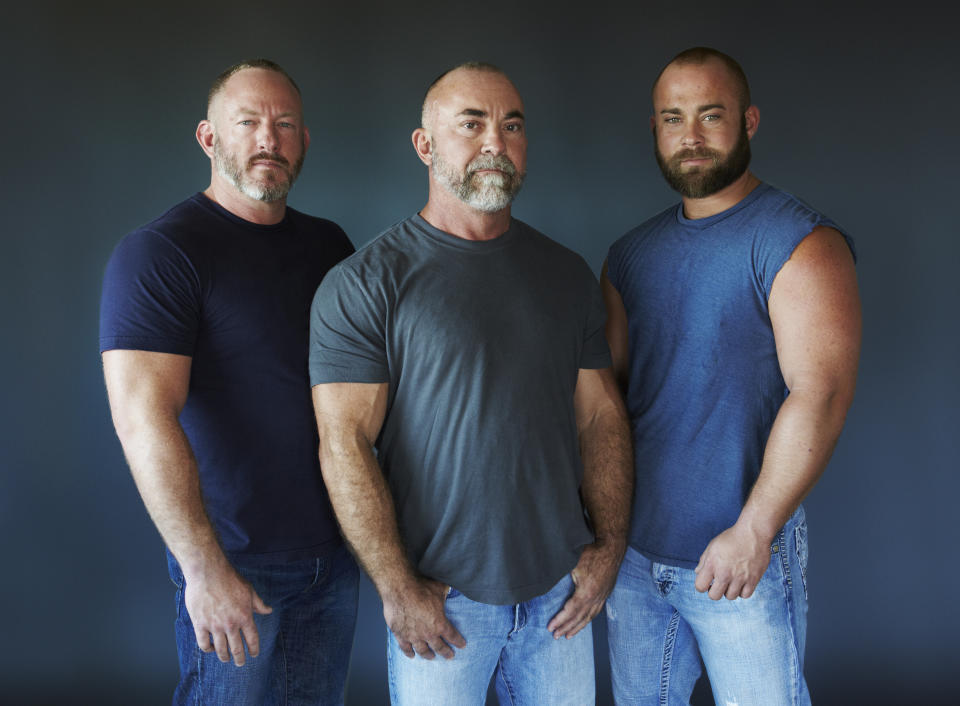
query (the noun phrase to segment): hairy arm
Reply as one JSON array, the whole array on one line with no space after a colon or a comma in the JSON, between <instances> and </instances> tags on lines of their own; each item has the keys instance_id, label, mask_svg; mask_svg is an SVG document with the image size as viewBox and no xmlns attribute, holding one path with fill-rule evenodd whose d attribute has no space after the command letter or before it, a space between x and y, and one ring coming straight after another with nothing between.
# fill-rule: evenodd
<instances>
[{"instance_id":1,"label":"hairy arm","mask_svg":"<svg viewBox=\"0 0 960 706\"><path fill-rule=\"evenodd\" d=\"M454 655L451 645L462 649L466 643L458 631L447 619L444 612L446 585L418 575L408 559L398 529L392 495L373 452L373 447L385 418L388 387L386 383L329 383L313 386L313 399L320 439L320 462L325 483L338 521L347 542L374 584L383 602L385 620L405 655L412 658L417 654L431 660L437 653L450 660Z\"/></svg>"},{"instance_id":2,"label":"hairy arm","mask_svg":"<svg viewBox=\"0 0 960 706\"><path fill-rule=\"evenodd\" d=\"M589 623L602 608L616 581L620 563L626 550L633 490L633 470L631 440L626 412L611 369L580 369L574 399L580 445L584 468L582 487L583 498L594 529L595 541L584 549L576 566L571 573L576 587L574 593L547 626L556 638L573 636Z\"/></svg>"},{"instance_id":3,"label":"hairy arm","mask_svg":"<svg viewBox=\"0 0 960 706\"><path fill-rule=\"evenodd\" d=\"M187 398L192 358L186 356L133 350L111 350L103 353L104 374L114 424L137 487L152 519L183 571L185 583L185 603L194 626L198 645L205 652L215 650L220 660L227 663L232 655L238 667L245 663L244 640L251 657L259 653L258 634L253 619L253 612L264 614L271 612L248 583L237 574L223 553L203 505L196 461L178 418Z\"/></svg>"},{"instance_id":4,"label":"hairy arm","mask_svg":"<svg viewBox=\"0 0 960 706\"><path fill-rule=\"evenodd\" d=\"M854 393L861 335L860 304L852 255L841 235L831 228L819 227L803 240L775 278L768 303L780 367L789 393L776 416L766 445L760 474L735 525L713 539L704 552L697 567L696 589L708 592L711 599L750 597L769 563L769 548L774 537L815 484L825 468L842 429Z\"/></svg>"}]
</instances>

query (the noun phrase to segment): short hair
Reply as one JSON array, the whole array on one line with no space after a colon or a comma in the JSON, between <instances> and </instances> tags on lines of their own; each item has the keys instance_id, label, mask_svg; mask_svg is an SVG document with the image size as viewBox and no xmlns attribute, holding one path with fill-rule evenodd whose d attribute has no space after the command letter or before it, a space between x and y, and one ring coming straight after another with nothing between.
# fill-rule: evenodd
<instances>
[{"instance_id":1,"label":"short hair","mask_svg":"<svg viewBox=\"0 0 960 706\"><path fill-rule=\"evenodd\" d=\"M712 59L718 60L727 68L734 80L740 104L741 112L746 110L751 104L751 96L748 81L744 71L738 62L728 55L718 50L708 47L692 47L681 52L663 67L654 82L651 92L655 90L656 86L666 69L673 64L703 64Z\"/></svg>"},{"instance_id":2,"label":"short hair","mask_svg":"<svg viewBox=\"0 0 960 706\"><path fill-rule=\"evenodd\" d=\"M222 90L226 82L235 74L243 70L257 68L272 71L280 74L286 78L300 97L302 95L298 85L290 75L277 63L265 58L255 58L239 62L231 66L218 75L214 80L208 92L207 105L208 110L217 94Z\"/></svg>"},{"instance_id":3,"label":"short hair","mask_svg":"<svg viewBox=\"0 0 960 706\"><path fill-rule=\"evenodd\" d=\"M509 81L510 79L502 69L492 63L477 61L465 61L445 71L432 81L424 95L421 113L421 127L425 128L427 121L427 101L431 93L440 82L447 76L455 71L463 69L468 70L495 73L499 74Z\"/></svg>"}]
</instances>

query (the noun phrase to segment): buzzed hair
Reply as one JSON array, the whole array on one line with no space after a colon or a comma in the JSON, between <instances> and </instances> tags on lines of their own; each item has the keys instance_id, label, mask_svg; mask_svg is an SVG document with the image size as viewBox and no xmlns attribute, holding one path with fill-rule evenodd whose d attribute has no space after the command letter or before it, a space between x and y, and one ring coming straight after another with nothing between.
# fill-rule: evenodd
<instances>
[{"instance_id":1,"label":"buzzed hair","mask_svg":"<svg viewBox=\"0 0 960 706\"><path fill-rule=\"evenodd\" d=\"M300 97L301 95L299 87L292 77L277 63L265 58L254 58L237 63L228 68L215 78L208 92L207 103L207 109L209 114L209 108L217 94L222 90L226 82L235 74L243 70L257 68L272 71L280 74L286 78Z\"/></svg>"},{"instance_id":2,"label":"buzzed hair","mask_svg":"<svg viewBox=\"0 0 960 706\"><path fill-rule=\"evenodd\" d=\"M685 50L677 55L663 67L653 84L651 92L655 91L656 86L666 69L673 64L703 64L711 60L718 60L727 68L734 80L741 112L745 111L751 104L750 90L746 74L738 62L728 55L718 50L708 47L694 47Z\"/></svg>"},{"instance_id":3,"label":"buzzed hair","mask_svg":"<svg viewBox=\"0 0 960 706\"><path fill-rule=\"evenodd\" d=\"M475 61L468 61L457 65L440 74L428 87L422 103L421 120L421 128L427 128L427 112L428 114L427 102L431 93L440 82L452 72L463 69L468 70L495 73L501 75L509 81L510 80L506 73L500 68L492 63Z\"/></svg>"}]
</instances>

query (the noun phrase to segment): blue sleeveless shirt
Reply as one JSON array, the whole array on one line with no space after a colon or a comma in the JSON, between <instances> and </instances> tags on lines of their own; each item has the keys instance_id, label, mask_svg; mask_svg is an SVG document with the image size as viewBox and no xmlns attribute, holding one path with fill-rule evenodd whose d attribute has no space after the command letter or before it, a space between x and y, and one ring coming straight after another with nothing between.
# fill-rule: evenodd
<instances>
[{"instance_id":1,"label":"blue sleeveless shirt","mask_svg":"<svg viewBox=\"0 0 960 706\"><path fill-rule=\"evenodd\" d=\"M735 523L760 470L764 449L774 419L788 391L781 374L767 304L774 278L799 243L817 226L838 226L793 196L763 183L730 209L706 218L691 220L683 215L682 205L670 208L621 237L608 251L608 278L623 299L629 326L629 383L627 399L635 448L636 479L630 545L651 560L692 569L710 540Z\"/></svg>"}]
</instances>

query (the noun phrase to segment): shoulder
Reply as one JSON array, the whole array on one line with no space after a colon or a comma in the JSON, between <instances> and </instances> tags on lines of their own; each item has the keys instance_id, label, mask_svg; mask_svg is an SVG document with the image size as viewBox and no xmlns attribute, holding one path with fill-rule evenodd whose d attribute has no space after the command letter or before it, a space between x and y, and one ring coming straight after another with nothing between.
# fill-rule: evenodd
<instances>
[{"instance_id":1,"label":"shoulder","mask_svg":"<svg viewBox=\"0 0 960 706\"><path fill-rule=\"evenodd\" d=\"M307 214L287 206L287 213L291 223L301 232L320 237L337 242L349 247L352 253L354 248L352 243L343 228L334 221L324 218Z\"/></svg>"},{"instance_id":2,"label":"shoulder","mask_svg":"<svg viewBox=\"0 0 960 706\"><path fill-rule=\"evenodd\" d=\"M840 235L855 258L855 246L852 236L833 219L793 194L768 184L763 184L766 188L757 200L757 216L764 220L767 227L762 230L768 234L779 234L783 237L793 241L794 247L805 237L816 231L827 229Z\"/></svg>"}]
</instances>

